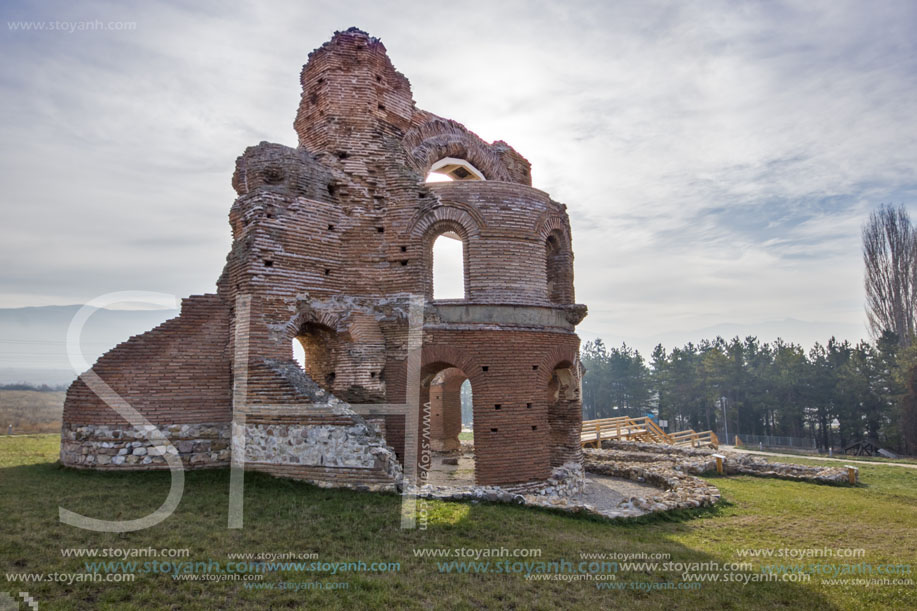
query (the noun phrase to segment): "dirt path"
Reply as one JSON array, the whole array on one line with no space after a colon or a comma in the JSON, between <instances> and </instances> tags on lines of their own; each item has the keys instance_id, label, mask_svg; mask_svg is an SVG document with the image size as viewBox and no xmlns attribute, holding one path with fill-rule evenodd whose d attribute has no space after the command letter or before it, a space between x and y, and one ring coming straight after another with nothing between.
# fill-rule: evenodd
<instances>
[{"instance_id":1,"label":"dirt path","mask_svg":"<svg viewBox=\"0 0 917 611\"><path fill-rule=\"evenodd\" d=\"M793 454L767 452L742 449L731 446L719 446L723 449L738 452L763 456L768 456L794 458L809 458L815 460L821 460L839 462L850 464L856 464L876 466L892 466L917 469L917 464L866 461L846 458L840 458L816 456L808 456Z\"/></svg>"}]
</instances>

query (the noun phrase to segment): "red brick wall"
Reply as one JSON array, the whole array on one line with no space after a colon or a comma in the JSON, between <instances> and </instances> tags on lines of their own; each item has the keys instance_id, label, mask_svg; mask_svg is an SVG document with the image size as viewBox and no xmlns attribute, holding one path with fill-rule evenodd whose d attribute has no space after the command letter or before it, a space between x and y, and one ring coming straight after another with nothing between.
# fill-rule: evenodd
<instances>
[{"instance_id":1,"label":"red brick wall","mask_svg":"<svg viewBox=\"0 0 917 611\"><path fill-rule=\"evenodd\" d=\"M345 401L365 403L405 403L407 395L408 302L411 295L432 295L431 244L442 231L456 231L465 242L467 303L554 307L565 313L574 301L571 234L565 206L531 186L530 163L503 141L487 143L460 124L416 108L408 80L394 69L380 41L354 29L339 33L311 55L301 74L303 93L294 124L301 146L294 148L264 142L249 148L238 159L232 181L238 195L228 215L233 243L215 295L187 299L181 317L121 345L100 360L93 369L156 423L229 421L231 415L232 371L247 373L246 405L296 406L313 402L316 397L292 359L292 339L303 336L325 344L311 346L308 361L318 384ZM578 455L568 442L579 434L578 398L557 405L548 392L554 366L563 361L577 363L578 337L568 328L521 327L517 324L451 324L430 322L425 328L424 369L429 374L451 365L463 370L473 385L478 480L482 483L523 482L547 478L552 465ZM100 424L119 420L79 382L68 393L64 422ZM431 164L447 156L465 159L481 171L487 180L428 185L423 180ZM384 416L386 438L403 460L405 432L404 416ZM236 330L247 324L248 363L233 363ZM250 298L250 316L243 322L235 309L238 297Z\"/></svg>"},{"instance_id":2,"label":"red brick wall","mask_svg":"<svg viewBox=\"0 0 917 611\"><path fill-rule=\"evenodd\" d=\"M231 394L230 363L227 347L229 332L229 309L217 295L202 295L183 299L180 315L145 333L131 338L101 356L92 368L110 387L154 424L227 422L231 420ZM128 423L77 379L68 389L62 418L65 426L88 424L122 426Z\"/></svg>"},{"instance_id":3,"label":"red brick wall","mask_svg":"<svg viewBox=\"0 0 917 611\"><path fill-rule=\"evenodd\" d=\"M559 363L576 360L580 340L573 334L525 331L469 330L433 329L425 332L424 361L424 375L451 366L460 368L468 377L472 385L476 480L481 484L524 482L548 478L551 467L551 432L549 420L549 406L554 402L551 381L554 367ZM580 414L576 421L563 423L579 433Z\"/></svg>"}]
</instances>

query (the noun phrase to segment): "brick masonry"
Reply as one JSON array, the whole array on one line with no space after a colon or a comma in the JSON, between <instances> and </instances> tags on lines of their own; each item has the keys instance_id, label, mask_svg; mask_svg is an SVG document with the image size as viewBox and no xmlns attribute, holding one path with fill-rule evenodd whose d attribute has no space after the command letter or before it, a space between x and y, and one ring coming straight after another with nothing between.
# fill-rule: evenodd
<instances>
[{"instance_id":1,"label":"brick masonry","mask_svg":"<svg viewBox=\"0 0 917 611\"><path fill-rule=\"evenodd\" d=\"M457 389L466 378L472 384L477 482L482 485L520 485L547 481L557 466L583 461L578 439L581 424L579 342L574 330L587 311L574 301L571 229L565 206L531 186L530 163L504 141L487 143L460 124L417 108L407 79L392 66L382 42L353 27L312 52L300 76L303 92L294 127L300 141L297 148L264 142L249 148L238 158L232 182L238 196L228 213L233 243L215 293L185 299L180 316L109 351L92 369L151 423L161 428L187 424L225 427L244 414L247 467L328 485L386 487L398 483L408 443L454 445L460 420ZM61 461L72 466L114 468L110 450L95 431L107 431L130 437L131 427L79 380L66 394ZM443 233L455 234L464 244L465 299L433 301L432 243ZM409 310L414 297L424 298L420 388L408 388ZM449 157L474 168L484 179L429 184L425 178L432 165ZM404 413L382 410L374 416L360 416L375 404L402 405L431 415L429 436L410 436ZM222 451L181 458L194 466L227 464ZM117 468L156 468L154 460L123 460ZM292 358L293 341L302 346L307 358L304 370ZM181 438L199 448L203 439Z\"/></svg>"}]
</instances>

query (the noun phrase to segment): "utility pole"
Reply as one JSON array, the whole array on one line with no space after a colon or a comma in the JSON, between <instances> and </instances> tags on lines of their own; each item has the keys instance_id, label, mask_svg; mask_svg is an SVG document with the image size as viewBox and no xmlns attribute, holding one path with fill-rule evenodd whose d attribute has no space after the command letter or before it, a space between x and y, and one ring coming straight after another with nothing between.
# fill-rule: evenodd
<instances>
[{"instance_id":1,"label":"utility pole","mask_svg":"<svg viewBox=\"0 0 917 611\"><path fill-rule=\"evenodd\" d=\"M724 419L724 427L725 441L727 445L729 442L728 429L728 425L726 415L726 405L727 399L725 396L721 396L720 401L722 407Z\"/></svg>"}]
</instances>

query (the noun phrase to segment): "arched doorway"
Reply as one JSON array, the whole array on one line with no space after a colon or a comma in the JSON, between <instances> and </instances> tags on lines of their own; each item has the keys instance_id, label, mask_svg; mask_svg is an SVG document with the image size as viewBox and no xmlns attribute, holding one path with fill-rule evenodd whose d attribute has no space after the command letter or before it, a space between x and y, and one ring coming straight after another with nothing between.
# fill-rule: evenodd
<instances>
[{"instance_id":1,"label":"arched doorway","mask_svg":"<svg viewBox=\"0 0 917 611\"><path fill-rule=\"evenodd\" d=\"M421 453L420 462L425 483L436 485L461 486L470 486L475 484L475 458L472 433L469 428L463 427L462 413L471 411L472 395L470 391L470 381L463 370L448 363L438 363L427 367L421 383L422 416L421 421Z\"/></svg>"}]
</instances>

